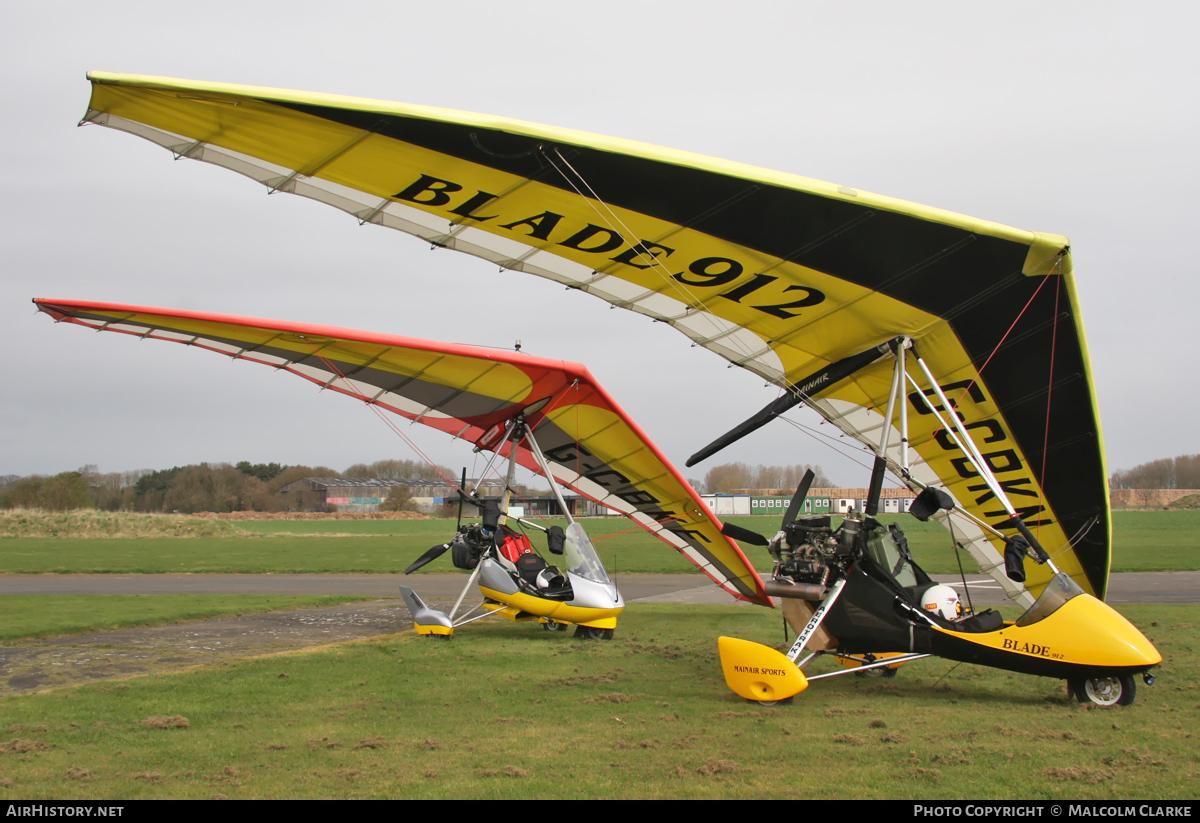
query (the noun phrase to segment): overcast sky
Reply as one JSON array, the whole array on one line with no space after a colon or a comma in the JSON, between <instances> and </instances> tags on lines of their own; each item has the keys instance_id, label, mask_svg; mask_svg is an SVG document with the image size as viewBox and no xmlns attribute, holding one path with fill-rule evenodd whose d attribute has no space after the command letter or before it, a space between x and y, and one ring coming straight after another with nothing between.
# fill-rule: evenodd
<instances>
[{"instance_id":1,"label":"overcast sky","mask_svg":"<svg viewBox=\"0 0 1200 823\"><path fill-rule=\"evenodd\" d=\"M676 463L774 398L775 392L672 330L583 294L370 225L308 200L276 194L225 170L183 160L132 136L97 127L76 128L90 96L84 72L94 69L336 93L494 114L643 141L772 168L1070 238L1111 470L1199 449L1194 333L1199 292L1194 262L1197 176L1198 7L1193 3L1059 3L552 2L210 2L199 5L125 2L7 4L0 36L4 113L0 333L8 356L0 401L0 474L56 473L94 462L104 471L240 460L346 467L355 462L415 457L366 407L285 374L194 350L57 325L32 310L33 297L92 299L321 323L480 345L509 346L519 337L528 353L583 362ZM786 424L775 423L709 462L820 463L840 484L866 485L866 470ZM473 465L464 445L416 425L408 429L440 464Z\"/></svg>"}]
</instances>

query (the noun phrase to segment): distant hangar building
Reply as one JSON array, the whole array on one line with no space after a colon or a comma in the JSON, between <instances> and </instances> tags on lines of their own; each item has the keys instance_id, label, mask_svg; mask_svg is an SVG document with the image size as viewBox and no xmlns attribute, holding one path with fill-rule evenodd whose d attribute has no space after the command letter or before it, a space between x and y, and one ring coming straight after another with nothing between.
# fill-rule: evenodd
<instances>
[{"instance_id":1,"label":"distant hangar building","mask_svg":"<svg viewBox=\"0 0 1200 823\"><path fill-rule=\"evenodd\" d=\"M423 513L440 513L444 504L458 502L457 486L441 480L414 479L341 478L308 477L298 480L281 488L280 492L284 511L331 511L368 513L382 511L382 504L395 487L406 487L410 492L413 506ZM526 515L561 516L560 508L552 495L512 499L512 506L523 508ZM575 516L591 514L592 502L582 498L566 495L566 501ZM499 498L503 492L503 483L499 480L484 484L479 493L482 498ZM477 480L468 479L467 488L473 488ZM464 514L475 515L473 508L469 506Z\"/></svg>"},{"instance_id":2,"label":"distant hangar building","mask_svg":"<svg viewBox=\"0 0 1200 823\"><path fill-rule=\"evenodd\" d=\"M774 515L783 516L790 504L793 491L785 489L735 489L727 494L702 495L703 499L716 516L757 515ZM861 512L866 510L868 488L814 488L809 490L801 514L844 514L853 509ZM895 514L906 512L915 496L911 490L903 487L882 488L879 512L883 514Z\"/></svg>"},{"instance_id":3,"label":"distant hangar building","mask_svg":"<svg viewBox=\"0 0 1200 823\"><path fill-rule=\"evenodd\" d=\"M381 510L381 505L395 487L404 487L410 491L414 505L419 511L432 512L440 508L447 498L457 500L456 486L447 484L444 480L310 477L300 479L281 488L280 492L284 511L315 511L376 512ZM499 493L500 485L484 486L480 493L486 496Z\"/></svg>"}]
</instances>

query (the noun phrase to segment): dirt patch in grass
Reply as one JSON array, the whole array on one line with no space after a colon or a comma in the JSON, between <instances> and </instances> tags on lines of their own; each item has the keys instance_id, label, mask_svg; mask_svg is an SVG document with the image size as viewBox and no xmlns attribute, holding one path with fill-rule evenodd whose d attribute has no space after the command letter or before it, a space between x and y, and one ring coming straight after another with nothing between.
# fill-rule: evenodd
<instances>
[{"instance_id":1,"label":"dirt patch in grass","mask_svg":"<svg viewBox=\"0 0 1200 823\"><path fill-rule=\"evenodd\" d=\"M1053 780L1061 781L1078 782L1086 784L1096 784L1111 780L1114 776L1112 771L1105 769L1095 769L1083 767L1052 767L1044 770L1043 774Z\"/></svg>"},{"instance_id":2,"label":"dirt patch in grass","mask_svg":"<svg viewBox=\"0 0 1200 823\"><path fill-rule=\"evenodd\" d=\"M6 742L0 742L0 754L16 753L21 754L36 751L42 751L49 750L52 746L40 740L32 740L14 739Z\"/></svg>"},{"instance_id":3,"label":"dirt patch in grass","mask_svg":"<svg viewBox=\"0 0 1200 823\"><path fill-rule=\"evenodd\" d=\"M719 775L737 773L739 769L738 765L733 761L725 759L711 759L696 769L697 773L707 777L711 777Z\"/></svg>"},{"instance_id":4,"label":"dirt patch in grass","mask_svg":"<svg viewBox=\"0 0 1200 823\"><path fill-rule=\"evenodd\" d=\"M619 693L613 693L611 694L602 694L585 700L584 702L590 704L599 702L603 702L619 704L623 704L631 702L634 698L630 695Z\"/></svg>"},{"instance_id":5,"label":"dirt patch in grass","mask_svg":"<svg viewBox=\"0 0 1200 823\"><path fill-rule=\"evenodd\" d=\"M411 614L400 600L378 600L321 608L247 615L150 627L128 629L0 646L0 696L36 692L58 687L179 670L225 662L412 630ZM451 603L430 602L433 609L449 609ZM288 678L275 678L282 686Z\"/></svg>"},{"instance_id":6,"label":"dirt patch in grass","mask_svg":"<svg viewBox=\"0 0 1200 823\"><path fill-rule=\"evenodd\" d=\"M185 729L190 727L190 723L187 718L177 715L170 715L168 716L153 716L140 721L140 724L148 728L157 729L163 729L180 728Z\"/></svg>"}]
</instances>

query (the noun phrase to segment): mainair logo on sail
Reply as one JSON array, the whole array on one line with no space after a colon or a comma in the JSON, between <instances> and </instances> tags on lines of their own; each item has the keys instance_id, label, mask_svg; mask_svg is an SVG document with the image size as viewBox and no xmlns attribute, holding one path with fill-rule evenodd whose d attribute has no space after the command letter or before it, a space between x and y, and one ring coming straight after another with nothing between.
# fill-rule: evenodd
<instances>
[{"instance_id":1,"label":"mainair logo on sail","mask_svg":"<svg viewBox=\"0 0 1200 823\"><path fill-rule=\"evenodd\" d=\"M548 211L526 216L491 214L486 207L500 196L480 190L468 197L461 197L464 187L460 184L423 173L414 183L391 197L396 200L413 203L428 208L444 208L451 215L481 223L493 221L492 227L502 229L528 239L551 242L560 247L598 256L604 255L606 260L637 269L648 269L660 265L675 253L676 249L642 239L631 242L612 229L589 223L583 229L564 215ZM781 290L788 297L779 302L757 303L770 293L756 294L780 280L777 276L759 273L716 296L780 319L790 319L800 316L800 310L822 303L827 298L822 291L801 285L785 285ZM672 279L690 288L708 290L730 285L745 273L745 265L732 258L713 256L692 260L684 270L669 275ZM597 263L593 268L600 269L605 264Z\"/></svg>"}]
</instances>

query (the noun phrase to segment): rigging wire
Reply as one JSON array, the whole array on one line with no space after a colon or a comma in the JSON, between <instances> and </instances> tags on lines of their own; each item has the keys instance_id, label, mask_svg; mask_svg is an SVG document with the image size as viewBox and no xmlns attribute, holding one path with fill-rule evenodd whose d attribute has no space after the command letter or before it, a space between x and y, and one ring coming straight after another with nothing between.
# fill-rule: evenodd
<instances>
[{"instance_id":1,"label":"rigging wire","mask_svg":"<svg viewBox=\"0 0 1200 823\"><path fill-rule=\"evenodd\" d=\"M963 664L961 662L957 663L948 670L933 684L932 683L931 689L936 687L943 680L947 678L956 669Z\"/></svg>"},{"instance_id":2,"label":"rigging wire","mask_svg":"<svg viewBox=\"0 0 1200 823\"><path fill-rule=\"evenodd\" d=\"M844 458L867 470L874 469L872 464L861 462L856 456L866 450L855 452L842 451L841 438L835 438L818 430L781 415L776 418L785 422L808 435L822 445L832 450ZM891 477L884 478L897 487L901 487L903 484ZM831 442L824 442L823 438Z\"/></svg>"},{"instance_id":3,"label":"rigging wire","mask_svg":"<svg viewBox=\"0 0 1200 823\"><path fill-rule=\"evenodd\" d=\"M1046 420L1041 471L1039 482L1040 488L1045 489L1045 475L1049 448L1050 418L1052 393L1054 382L1054 371L1057 336L1059 303L1061 292L1061 276L1056 288L1054 318L1049 368L1049 377L1047 390ZM1041 517L1039 518L1038 535L1040 536Z\"/></svg>"},{"instance_id":4,"label":"rigging wire","mask_svg":"<svg viewBox=\"0 0 1200 823\"><path fill-rule=\"evenodd\" d=\"M1020 321L1034 300L1053 274L1053 267L1051 273L1047 274L1004 334L988 356L983 365L976 370L976 377L972 379L952 404L956 407L974 386L991 361ZM922 450L918 452L918 457L923 460L923 450L928 449L942 429L938 428L926 443ZM956 413L952 408L946 414Z\"/></svg>"},{"instance_id":5,"label":"rigging wire","mask_svg":"<svg viewBox=\"0 0 1200 823\"><path fill-rule=\"evenodd\" d=\"M953 529L952 518L948 516L946 519L946 524L951 536L957 562L959 569L964 591L968 601L968 607L973 615L974 609L962 562L959 543Z\"/></svg>"},{"instance_id":6,"label":"rigging wire","mask_svg":"<svg viewBox=\"0 0 1200 823\"><path fill-rule=\"evenodd\" d=\"M741 325L725 320L733 328L721 330L715 320L720 316L708 310L706 303L682 283L675 282L666 266L653 255L639 252L639 257L649 260L649 267L672 291L685 297L682 301L688 308L703 316L713 327L721 339L728 339L750 360L756 356L736 335L736 331ZM591 195L590 198L582 192L573 179L562 170L548 154L543 155L547 160L608 227L615 232L617 226L631 237L637 236L598 194L583 176L555 146L554 152L562 162L575 176ZM786 378L766 378L777 385L786 385ZM608 216L601 212L595 203L602 205Z\"/></svg>"},{"instance_id":7,"label":"rigging wire","mask_svg":"<svg viewBox=\"0 0 1200 823\"><path fill-rule=\"evenodd\" d=\"M310 342L306 340L316 357L346 385L346 393L364 402L381 421L398 436L449 486L457 485L448 478L442 470L400 427L378 407L378 403L365 395L341 370L334 362L320 353L320 349ZM573 387L578 391L578 379L561 391L559 402L565 397L568 390ZM532 508L526 499L518 493L514 492L523 503ZM492 472L498 476L498 466L493 466ZM542 514L534 512L542 520L546 519ZM556 482L553 477L548 477L548 482ZM478 456L476 455L473 466L477 464ZM545 415L538 425L545 421ZM576 452L578 457L578 439ZM509 449L517 447L513 444Z\"/></svg>"},{"instance_id":8,"label":"rigging wire","mask_svg":"<svg viewBox=\"0 0 1200 823\"><path fill-rule=\"evenodd\" d=\"M338 367L333 361L321 354L319 349L313 343L304 340L313 350L313 356L317 358L345 384L347 394L363 401L381 421L407 444L421 459L425 461L448 486L456 486L454 482L447 478L441 467L435 464L420 448L414 441L410 438L390 419L378 407L377 402L366 396Z\"/></svg>"}]
</instances>

